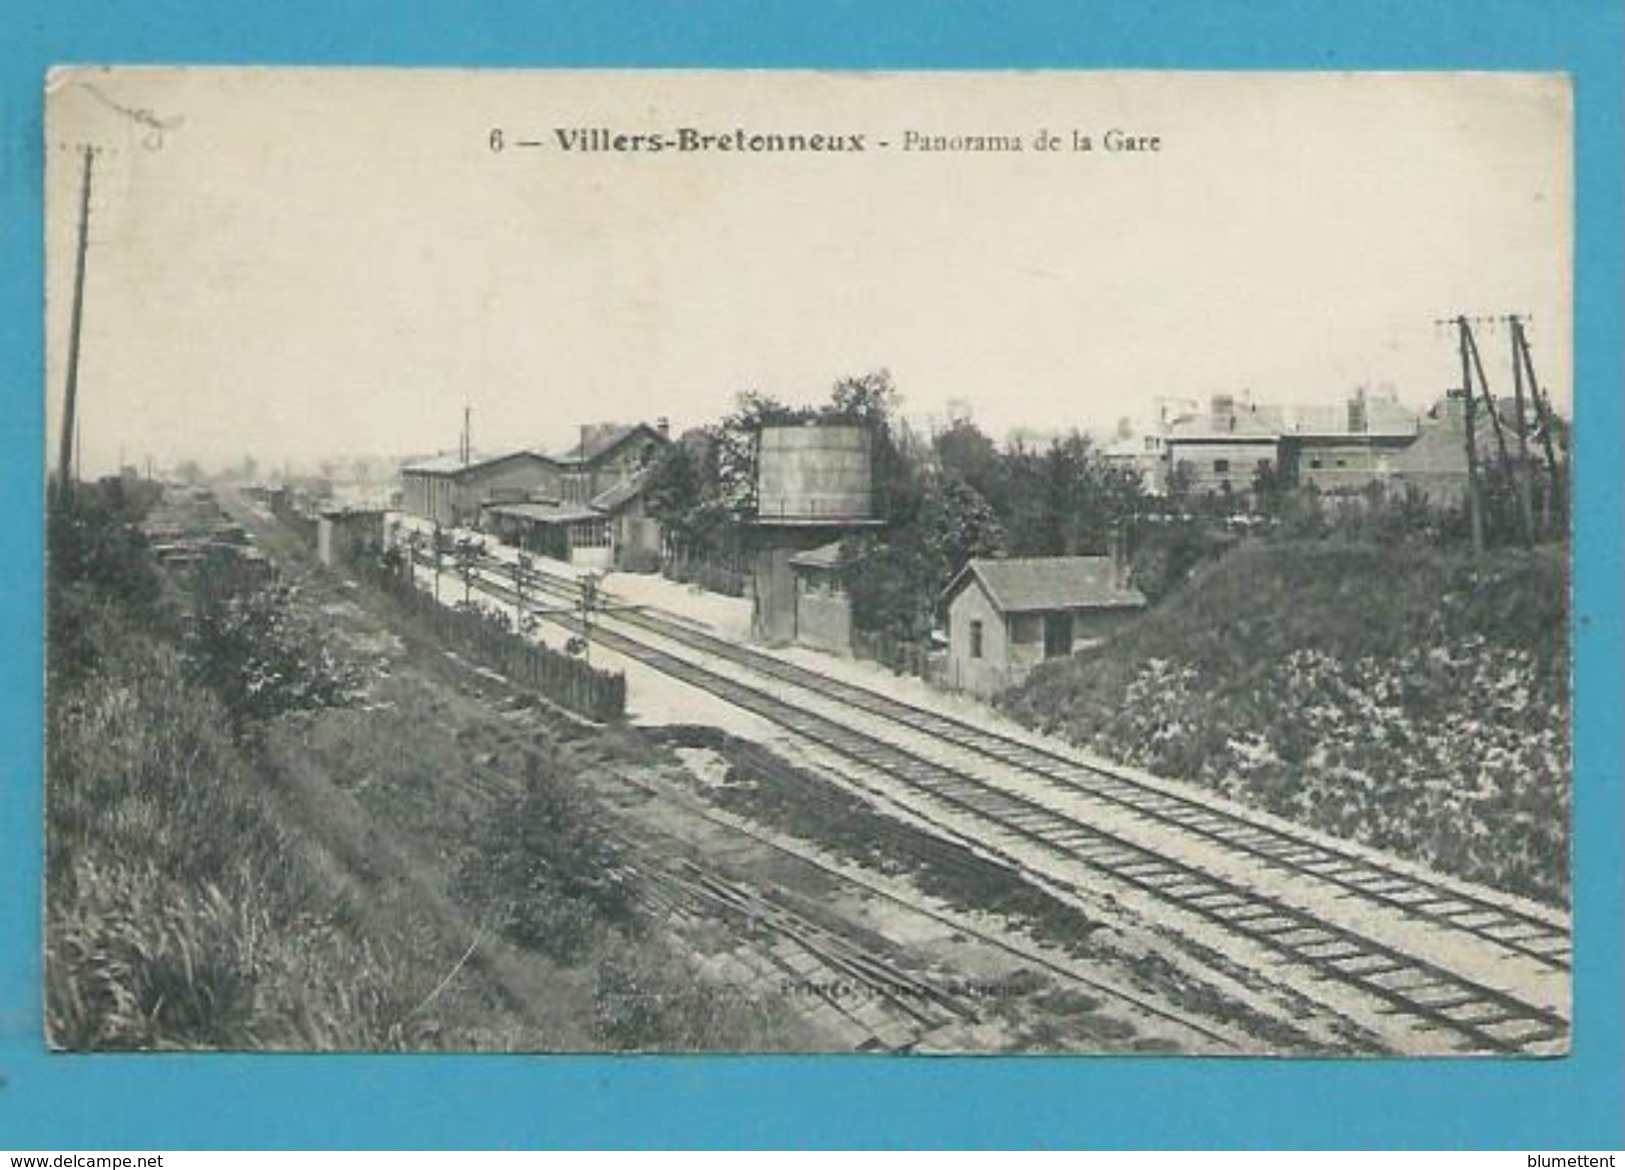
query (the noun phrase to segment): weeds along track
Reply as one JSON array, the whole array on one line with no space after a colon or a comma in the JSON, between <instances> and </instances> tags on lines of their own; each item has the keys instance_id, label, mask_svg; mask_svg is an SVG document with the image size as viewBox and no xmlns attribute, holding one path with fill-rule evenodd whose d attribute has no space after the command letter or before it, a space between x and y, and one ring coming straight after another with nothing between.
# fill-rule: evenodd
<instances>
[{"instance_id":1,"label":"weeds along track","mask_svg":"<svg viewBox=\"0 0 1625 1170\"><path fill-rule=\"evenodd\" d=\"M906 1051L938 1028L975 1020L977 1012L965 999L923 981L838 932L816 922L784 904L693 860L635 860L628 865L641 880L642 898L656 912L694 915L702 920L723 919L738 931L772 940L765 950L792 995L817 999L853 1022L869 1036L858 1048ZM642 849L642 843L622 836L630 856Z\"/></svg>"},{"instance_id":2,"label":"weeds along track","mask_svg":"<svg viewBox=\"0 0 1625 1170\"><path fill-rule=\"evenodd\" d=\"M648 843L621 829L604 826L604 835L622 849L621 866L638 879L635 897L657 921L676 916L729 923L738 935L751 937L758 951L780 974L780 985L795 996L822 1003L847 1021L847 1027L864 1037L855 1047L861 1051L909 1051L935 1029L976 1020L977 1010L968 1000L927 983L862 946L780 902L690 858L664 859L651 855ZM497 768L471 762L465 787L489 806L519 796L520 786ZM490 729L487 744L530 756L535 750L515 729ZM618 779L652 793L653 787L617 772Z\"/></svg>"},{"instance_id":3,"label":"weeds along track","mask_svg":"<svg viewBox=\"0 0 1625 1170\"><path fill-rule=\"evenodd\" d=\"M908 1051L938 1028L977 1021L982 1009L978 1001L922 979L831 928L738 881L721 869L690 857L664 861L650 855L650 842L617 828L608 833L623 849L623 864L640 878L638 900L657 915L686 914L708 920L721 919L758 936L765 934L780 945L767 948L766 954L796 995L823 1002L866 1034L859 1050ZM740 820L617 768L612 771L619 781L660 801L677 801L687 812L867 895L886 899L1068 984L1116 1001L1141 1014L1202 1038L1216 1052L1240 1052L1237 1033L1206 1025L1188 1012L1173 1010L1111 983L1096 979L956 917L934 912L760 831ZM929 850L935 865L976 871L998 863L969 854L961 847L917 831L890 826L910 851ZM485 773L478 790L490 800L519 795L520 787L496 770L474 763L470 770ZM493 729L490 746L528 756L537 750L516 728ZM763 749L752 753L751 767L783 770L787 767Z\"/></svg>"},{"instance_id":4,"label":"weeds along track","mask_svg":"<svg viewBox=\"0 0 1625 1170\"><path fill-rule=\"evenodd\" d=\"M928 797L988 830L1087 869L1239 937L1321 980L1357 991L1379 1014L1398 1018L1409 1030L1453 1036L1456 1050L1493 1053L1546 1052L1568 1035L1568 1021L1561 1015L1262 894L1174 859L1019 795L992 786L964 768L938 763L645 643L598 621L590 636L617 653L701 689ZM1365 897L1368 884L1405 912L1433 913L1451 926L1504 946L1504 929L1488 934L1492 921L1478 922L1466 900L1458 911L1441 891L1428 898L1423 883L1351 856L1296 841L1273 829L1083 767L1071 761L859 688L837 683L656 616L622 610L614 616L618 625L634 625L873 713L877 710L915 730L948 732L970 752L1026 767L1025 751L1050 772L1072 766L1093 785L1109 778L1115 797L1177 826L1194 817L1200 832L1243 854L1319 881L1334 879ZM481 587L514 604L511 566L493 557L483 566ZM554 595L574 597L571 583L536 573L531 583ZM1552 935L1556 929L1538 919L1518 920L1507 910L1484 902L1478 913L1494 913ZM536 606L554 622L584 633L580 622L555 606ZM1394 897L1401 883L1419 887L1413 904Z\"/></svg>"},{"instance_id":5,"label":"weeds along track","mask_svg":"<svg viewBox=\"0 0 1625 1170\"><path fill-rule=\"evenodd\" d=\"M867 688L835 680L642 608L617 610L615 619L852 707L995 762L1083 792L1147 820L1214 843L1229 852L1284 873L1308 877L1414 919L1471 936L1520 955L1549 970L1567 972L1571 967L1571 932L1560 914L1542 915L1452 884L1431 881L1359 853L1303 838L1237 812L1216 807L994 731L895 699ZM569 580L537 572L542 588L555 595L576 595ZM508 563L492 559L487 565L511 574Z\"/></svg>"}]
</instances>

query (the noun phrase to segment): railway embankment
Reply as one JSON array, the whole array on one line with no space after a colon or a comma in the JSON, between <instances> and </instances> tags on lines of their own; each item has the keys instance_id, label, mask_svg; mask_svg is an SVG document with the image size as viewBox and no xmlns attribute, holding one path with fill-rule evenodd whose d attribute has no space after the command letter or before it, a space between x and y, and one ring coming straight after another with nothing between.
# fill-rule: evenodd
<instances>
[{"instance_id":1,"label":"railway embankment","mask_svg":"<svg viewBox=\"0 0 1625 1170\"><path fill-rule=\"evenodd\" d=\"M1108 645L1038 670L1000 705L1022 723L1163 776L1186 780L1315 829L1413 859L1434 869L1555 905L1567 905L1570 792L1570 695L1567 546L1497 550L1478 560L1458 551L1333 541L1258 541L1245 544L1210 566Z\"/></svg>"},{"instance_id":2,"label":"railway embankment","mask_svg":"<svg viewBox=\"0 0 1625 1170\"><path fill-rule=\"evenodd\" d=\"M583 731L409 623L393 623L386 600L318 568L300 539L237 510L278 571L270 578L205 567L160 568L138 531L135 512L100 501L87 486L78 515L53 531L47 799L46 1016L49 1041L67 1049L532 1050L818 1047L829 1042L774 1002L752 1013L696 1009L697 975L641 899L641 878L616 866L614 842L586 778L607 758L631 767L651 753L613 732Z\"/></svg>"}]
</instances>

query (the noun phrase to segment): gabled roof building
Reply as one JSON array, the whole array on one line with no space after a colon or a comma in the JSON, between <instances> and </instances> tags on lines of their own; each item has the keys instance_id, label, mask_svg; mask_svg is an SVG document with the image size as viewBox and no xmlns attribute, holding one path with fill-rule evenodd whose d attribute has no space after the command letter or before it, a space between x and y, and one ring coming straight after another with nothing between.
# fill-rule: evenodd
<instances>
[{"instance_id":1,"label":"gabled roof building","mask_svg":"<svg viewBox=\"0 0 1625 1170\"><path fill-rule=\"evenodd\" d=\"M558 462L539 452L521 449L464 458L454 455L441 455L409 463L401 469L402 505L408 512L447 527L472 527L479 522L481 508L494 502L517 502L536 497L557 497L562 471Z\"/></svg>"},{"instance_id":2,"label":"gabled roof building","mask_svg":"<svg viewBox=\"0 0 1625 1170\"><path fill-rule=\"evenodd\" d=\"M1102 641L1146 607L1146 597L1128 582L1126 565L1116 556L973 559L948 583L938 603L947 616L948 650L945 679L949 686L987 697L1019 682L1034 666L1048 659L1064 657Z\"/></svg>"}]
</instances>

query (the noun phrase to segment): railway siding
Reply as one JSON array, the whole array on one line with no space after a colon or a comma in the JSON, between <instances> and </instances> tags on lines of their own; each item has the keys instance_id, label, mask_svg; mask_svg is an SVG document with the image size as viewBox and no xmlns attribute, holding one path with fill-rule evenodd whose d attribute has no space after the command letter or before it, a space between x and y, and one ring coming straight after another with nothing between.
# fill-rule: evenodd
<instances>
[{"instance_id":1,"label":"railway siding","mask_svg":"<svg viewBox=\"0 0 1625 1170\"><path fill-rule=\"evenodd\" d=\"M626 613L599 618L599 640L804 735L844 726L847 754L870 764L877 745L893 773L917 791L934 772L940 787L929 796L978 817L993 818L1014 799L1029 820L1005 820L999 832L1042 845L1151 896L1258 942L1321 978L1348 981L1427 1031L1453 1027L1473 1049L1546 1051L1567 1042L1566 938L1537 920L1526 920L1475 895L1465 899L1438 894L1394 873L1360 873L1361 882L1337 881L1343 859L1314 845L1281 847L1279 830L1246 824L1224 834L1201 822L1182 824L1168 812L1187 808L1165 793L1134 808L1107 792L1082 795L1050 773L1016 762L1023 750L1008 746L986 751L906 724L808 686L791 672L775 670L764 681L753 656L673 624L661 629L658 615ZM1325 927L1389 958L1369 975L1345 960L1322 959L1300 948L1325 944L1314 932ZM1274 907L1263 919L1213 910L1210 896L1223 892L1227 883ZM1137 861L1125 870L1123 850L1155 860L1176 851L1174 881ZM1092 833L1110 843L1106 854L1080 853L1078 833ZM1429 1005L1435 999L1457 1009L1482 1000L1485 1010L1444 1015ZM1037 832L1037 823L1059 818L1070 837L1054 838L1054 823ZM797 686L793 709L777 702L788 685ZM1407 1049L1418 1041L1407 1025L1398 1040ZM1404 998L1409 986L1426 993L1427 1003ZM959 793L941 790L945 783L970 786ZM1439 995L1438 988L1452 984L1455 995Z\"/></svg>"}]
</instances>

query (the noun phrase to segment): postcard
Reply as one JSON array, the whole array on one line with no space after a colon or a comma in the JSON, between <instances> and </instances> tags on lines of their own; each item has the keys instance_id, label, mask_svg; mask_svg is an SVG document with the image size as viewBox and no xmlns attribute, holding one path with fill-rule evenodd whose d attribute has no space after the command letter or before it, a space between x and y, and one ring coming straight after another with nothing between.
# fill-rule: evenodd
<instances>
[{"instance_id":1,"label":"postcard","mask_svg":"<svg viewBox=\"0 0 1625 1170\"><path fill-rule=\"evenodd\" d=\"M1565 76L1507 73L501 71L110 67L54 71L46 98L48 596L44 1013L47 1044L66 1051L667 1052L1553 1057L1570 1051L1573 109Z\"/></svg>"}]
</instances>

